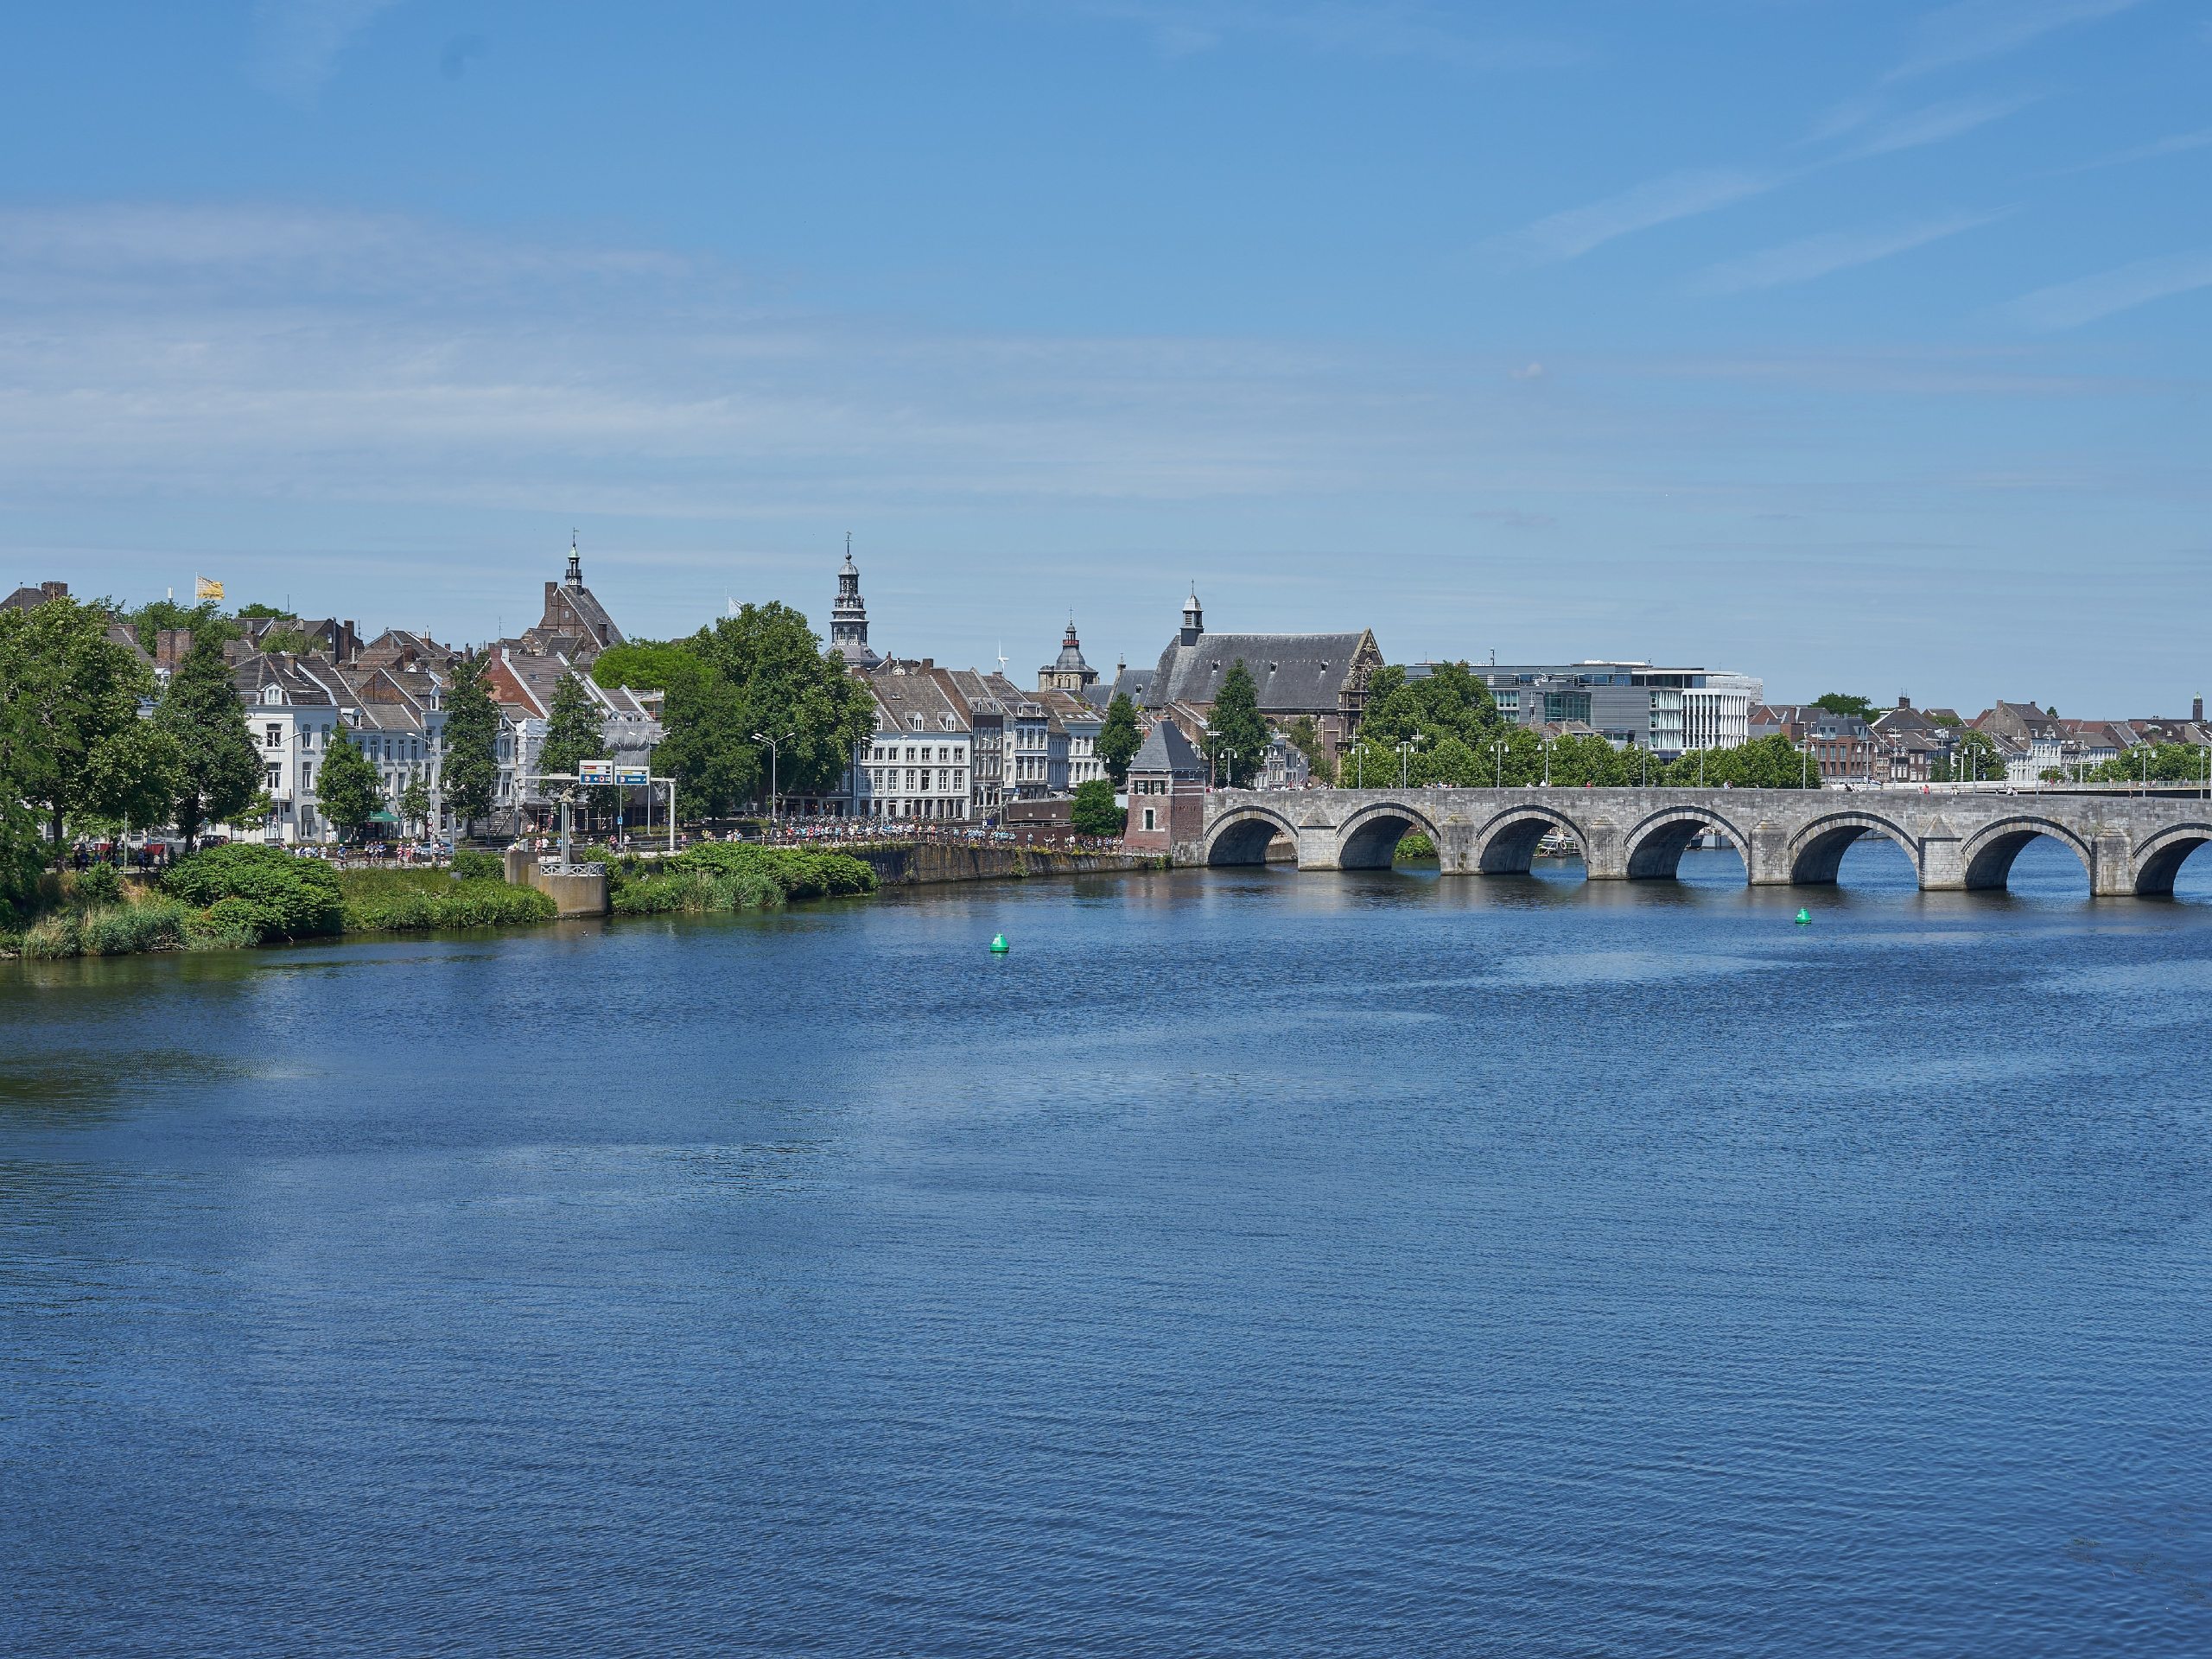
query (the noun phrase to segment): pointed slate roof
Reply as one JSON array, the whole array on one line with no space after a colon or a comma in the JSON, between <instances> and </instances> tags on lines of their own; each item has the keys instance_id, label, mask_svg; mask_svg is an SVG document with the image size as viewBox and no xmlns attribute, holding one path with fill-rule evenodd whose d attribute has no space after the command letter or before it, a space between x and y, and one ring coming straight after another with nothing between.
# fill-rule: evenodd
<instances>
[{"instance_id":1,"label":"pointed slate roof","mask_svg":"<svg viewBox=\"0 0 2212 1659\"><path fill-rule=\"evenodd\" d=\"M1130 772L1167 772L1173 776L1205 777L1207 770L1204 759L1173 721L1160 720L1154 727L1128 765Z\"/></svg>"}]
</instances>

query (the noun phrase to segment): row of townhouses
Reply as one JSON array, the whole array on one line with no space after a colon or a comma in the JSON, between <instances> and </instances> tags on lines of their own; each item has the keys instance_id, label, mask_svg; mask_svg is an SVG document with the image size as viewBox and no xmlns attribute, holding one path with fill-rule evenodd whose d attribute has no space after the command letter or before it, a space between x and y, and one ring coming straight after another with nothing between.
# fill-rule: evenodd
<instances>
[{"instance_id":1,"label":"row of townhouses","mask_svg":"<svg viewBox=\"0 0 2212 1659\"><path fill-rule=\"evenodd\" d=\"M1779 734L1808 751L1823 781L1836 784L1912 784L1961 776L1966 769L1957 747L1969 732L1983 734L1994 753L1986 780L2019 785L2079 778L2119 756L2150 745L2183 744L2212 749L2212 727L2205 721L2202 698L2195 698L2190 715L2112 720L2067 718L2031 702L1999 702L1969 719L1951 708L1916 709L1902 695L1895 706L1867 719L1811 704L1761 703L1751 711L1751 736Z\"/></svg>"}]
</instances>

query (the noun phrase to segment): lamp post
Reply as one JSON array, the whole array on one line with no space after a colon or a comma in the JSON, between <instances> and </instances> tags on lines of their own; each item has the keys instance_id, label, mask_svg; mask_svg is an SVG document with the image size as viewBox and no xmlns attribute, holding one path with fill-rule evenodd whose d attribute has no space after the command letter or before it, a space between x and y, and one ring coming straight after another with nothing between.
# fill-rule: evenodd
<instances>
[{"instance_id":1,"label":"lamp post","mask_svg":"<svg viewBox=\"0 0 2212 1659\"><path fill-rule=\"evenodd\" d=\"M1425 741L1426 734L1417 734L1409 739L1402 741L1395 746L1401 756L1402 763L1402 789L1409 788L1409 766L1410 755L1415 747Z\"/></svg>"},{"instance_id":2,"label":"lamp post","mask_svg":"<svg viewBox=\"0 0 2212 1659\"><path fill-rule=\"evenodd\" d=\"M779 738L772 738L757 732L752 734L752 741L766 744L771 749L772 760L770 806L772 826L777 817L778 773L780 742L793 740L796 732L786 733Z\"/></svg>"}]
</instances>

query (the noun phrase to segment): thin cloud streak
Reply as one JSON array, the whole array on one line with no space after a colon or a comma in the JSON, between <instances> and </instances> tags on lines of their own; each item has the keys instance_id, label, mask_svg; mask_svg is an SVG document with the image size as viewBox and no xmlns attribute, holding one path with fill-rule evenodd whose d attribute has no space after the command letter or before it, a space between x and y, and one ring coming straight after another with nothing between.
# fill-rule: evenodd
<instances>
[{"instance_id":1,"label":"thin cloud streak","mask_svg":"<svg viewBox=\"0 0 2212 1659\"><path fill-rule=\"evenodd\" d=\"M2142 0L1960 0L1929 14L1922 21L1914 52L1884 77L1885 84L1904 80L2012 53L2060 29L2102 20L2135 8Z\"/></svg>"},{"instance_id":2,"label":"thin cloud streak","mask_svg":"<svg viewBox=\"0 0 2212 1659\"><path fill-rule=\"evenodd\" d=\"M249 73L255 83L273 95L302 106L310 105L335 70L337 60L350 41L379 13L397 3L397 0L260 0L256 14L255 34Z\"/></svg>"},{"instance_id":3,"label":"thin cloud streak","mask_svg":"<svg viewBox=\"0 0 2212 1659\"><path fill-rule=\"evenodd\" d=\"M1812 281L1836 272L1866 265L1989 224L2007 216L2007 212L1961 214L1909 226L1882 231L1842 232L1819 234L1712 266L1692 286L1692 292L1714 296L1758 291Z\"/></svg>"},{"instance_id":4,"label":"thin cloud streak","mask_svg":"<svg viewBox=\"0 0 2212 1659\"><path fill-rule=\"evenodd\" d=\"M2033 95L2001 99L1966 99L1931 105L1882 121L1841 157L1846 160L1865 159L1945 142L2012 115L2037 101Z\"/></svg>"},{"instance_id":5,"label":"thin cloud streak","mask_svg":"<svg viewBox=\"0 0 2212 1659\"><path fill-rule=\"evenodd\" d=\"M2073 176L2111 168L2133 164L2212 147L2212 128L2177 134L2057 171L2055 176Z\"/></svg>"},{"instance_id":6,"label":"thin cloud streak","mask_svg":"<svg viewBox=\"0 0 2212 1659\"><path fill-rule=\"evenodd\" d=\"M1382 58L1426 59L1469 69L1485 71L1552 67L1579 61L1586 54L1580 48L1556 40L1481 36L1461 33L1436 9L1401 0L1321 0L1290 6L1254 4L1246 0L1075 0L1076 15L1134 25L1149 32L1161 54L1175 59L1208 52L1236 37L1281 40L1313 52Z\"/></svg>"},{"instance_id":7,"label":"thin cloud streak","mask_svg":"<svg viewBox=\"0 0 2212 1659\"><path fill-rule=\"evenodd\" d=\"M2037 290L2005 307L2007 315L2038 332L2053 332L2079 327L2158 300L2212 287L2212 249L2146 259L2123 267Z\"/></svg>"},{"instance_id":8,"label":"thin cloud streak","mask_svg":"<svg viewBox=\"0 0 2212 1659\"><path fill-rule=\"evenodd\" d=\"M1491 239L1485 247L1519 264L1542 264L1573 260L1618 238L1675 221L1711 213L1770 191L1783 181L1783 176L1735 168L1712 168L1675 172L1590 205L1554 213L1521 230Z\"/></svg>"}]
</instances>

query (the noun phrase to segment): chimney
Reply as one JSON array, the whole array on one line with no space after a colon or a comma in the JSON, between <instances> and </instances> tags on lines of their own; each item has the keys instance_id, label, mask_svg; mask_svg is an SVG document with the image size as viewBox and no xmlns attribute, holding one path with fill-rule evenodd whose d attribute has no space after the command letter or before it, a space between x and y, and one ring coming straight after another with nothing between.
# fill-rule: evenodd
<instances>
[{"instance_id":1,"label":"chimney","mask_svg":"<svg viewBox=\"0 0 2212 1659\"><path fill-rule=\"evenodd\" d=\"M1901 692L1898 696L1897 707L1900 709L1910 710L1911 707L1908 694Z\"/></svg>"},{"instance_id":2,"label":"chimney","mask_svg":"<svg viewBox=\"0 0 2212 1659\"><path fill-rule=\"evenodd\" d=\"M51 580L41 582L40 588L46 600L49 601L63 599L68 596L68 584L65 582Z\"/></svg>"},{"instance_id":3,"label":"chimney","mask_svg":"<svg viewBox=\"0 0 2212 1659\"><path fill-rule=\"evenodd\" d=\"M2191 718L2193 721L2202 722L2204 718L2204 700L2201 695L2193 698Z\"/></svg>"}]
</instances>

